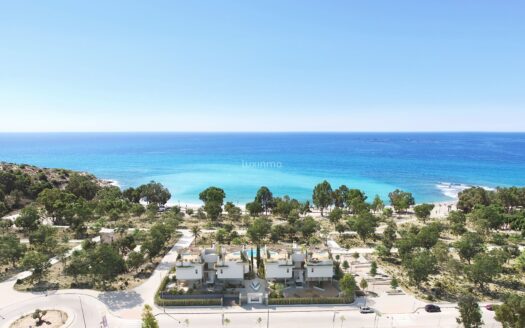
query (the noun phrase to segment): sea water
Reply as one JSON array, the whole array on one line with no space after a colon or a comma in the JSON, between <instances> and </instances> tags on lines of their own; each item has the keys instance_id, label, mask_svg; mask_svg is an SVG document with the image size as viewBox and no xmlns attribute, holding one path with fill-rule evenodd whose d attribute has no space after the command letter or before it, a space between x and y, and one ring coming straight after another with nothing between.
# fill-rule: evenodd
<instances>
[{"instance_id":1,"label":"sea water","mask_svg":"<svg viewBox=\"0 0 525 328\"><path fill-rule=\"evenodd\" d=\"M138 185L153 180L163 183L172 193L171 204L199 203L198 193L209 186L217 186L224 189L228 200L240 204L251 201L260 186L268 186L275 196L289 195L300 200L311 199L313 186L326 178L334 189L342 184L364 190L370 198L377 194L386 199L389 192L397 188L412 192L418 202L433 202L451 200L464 188L474 185L494 188L498 186L525 185L525 133L0 133L0 161L24 163L45 167L65 168L90 172L101 178L113 180L122 188Z\"/></svg>"}]
</instances>

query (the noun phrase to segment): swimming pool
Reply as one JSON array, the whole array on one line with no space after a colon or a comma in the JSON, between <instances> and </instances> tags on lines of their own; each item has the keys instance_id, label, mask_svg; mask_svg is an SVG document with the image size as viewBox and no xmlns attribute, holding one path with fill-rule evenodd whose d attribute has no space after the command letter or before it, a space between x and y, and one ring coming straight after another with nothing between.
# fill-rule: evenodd
<instances>
[{"instance_id":1,"label":"swimming pool","mask_svg":"<svg viewBox=\"0 0 525 328\"><path fill-rule=\"evenodd\" d=\"M256 257L257 255L257 251L254 247L254 249L249 249L244 251L245 255L250 258L252 255L253 252L253 257ZM275 255L278 253L271 251L270 250L270 255ZM239 251L232 253L235 255L239 255L240 253L240 251ZM264 251L263 249L260 250L261 255L261 257Z\"/></svg>"}]
</instances>

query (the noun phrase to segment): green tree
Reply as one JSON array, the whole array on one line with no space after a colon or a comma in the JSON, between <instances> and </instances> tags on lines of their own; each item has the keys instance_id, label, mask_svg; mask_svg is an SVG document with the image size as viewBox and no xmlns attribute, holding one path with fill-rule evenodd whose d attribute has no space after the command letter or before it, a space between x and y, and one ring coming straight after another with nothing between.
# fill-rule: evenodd
<instances>
[{"instance_id":1,"label":"green tree","mask_svg":"<svg viewBox=\"0 0 525 328\"><path fill-rule=\"evenodd\" d=\"M495 319L501 323L504 328L521 328L525 327L525 296L516 294L511 294L506 296L503 304L495 306Z\"/></svg>"},{"instance_id":2,"label":"green tree","mask_svg":"<svg viewBox=\"0 0 525 328\"><path fill-rule=\"evenodd\" d=\"M454 246L457 251L460 258L466 261L470 264L471 260L478 254L483 252L485 248L483 240L478 234L470 232L463 234L460 240L455 243L454 242Z\"/></svg>"},{"instance_id":3,"label":"green tree","mask_svg":"<svg viewBox=\"0 0 525 328\"><path fill-rule=\"evenodd\" d=\"M57 233L57 229L46 225L40 225L37 229L30 234L29 237L30 244L34 246L35 249L49 256L56 254L56 249L58 245Z\"/></svg>"},{"instance_id":4,"label":"green tree","mask_svg":"<svg viewBox=\"0 0 525 328\"><path fill-rule=\"evenodd\" d=\"M480 232L487 234L492 230L499 229L504 222L504 218L501 207L493 205L488 206L483 206L475 208L470 214L469 218L474 224Z\"/></svg>"},{"instance_id":5,"label":"green tree","mask_svg":"<svg viewBox=\"0 0 525 328\"><path fill-rule=\"evenodd\" d=\"M286 194L283 198L278 197L274 198L274 201L275 205L272 213L281 217L285 219L288 219L289 215L293 212L299 213L300 207L301 209L301 205L296 199L292 199L288 196Z\"/></svg>"},{"instance_id":6,"label":"green tree","mask_svg":"<svg viewBox=\"0 0 525 328\"><path fill-rule=\"evenodd\" d=\"M159 325L155 317L152 312L152 308L147 303L144 307L142 315L142 328L157 328L160 326Z\"/></svg>"},{"instance_id":7,"label":"green tree","mask_svg":"<svg viewBox=\"0 0 525 328\"><path fill-rule=\"evenodd\" d=\"M477 206L480 205L486 206L490 204L489 196L487 191L480 187L472 187L461 191L458 195L458 199L457 208L463 212L468 213Z\"/></svg>"},{"instance_id":8,"label":"green tree","mask_svg":"<svg viewBox=\"0 0 525 328\"><path fill-rule=\"evenodd\" d=\"M9 213L9 209L6 204L2 201L0 201L0 217L4 216L5 214Z\"/></svg>"},{"instance_id":9,"label":"green tree","mask_svg":"<svg viewBox=\"0 0 525 328\"><path fill-rule=\"evenodd\" d=\"M47 273L51 265L48 260L47 256L39 252L35 251L26 252L22 260L22 266L27 269L32 270L32 275L30 275L28 279L32 282L36 281L40 281Z\"/></svg>"},{"instance_id":10,"label":"green tree","mask_svg":"<svg viewBox=\"0 0 525 328\"><path fill-rule=\"evenodd\" d=\"M199 198L204 204L204 209L211 220L215 221L219 218L222 212L222 207L224 199L226 195L223 189L215 187L209 187L203 191L199 194Z\"/></svg>"},{"instance_id":11,"label":"green tree","mask_svg":"<svg viewBox=\"0 0 525 328\"><path fill-rule=\"evenodd\" d=\"M347 273L343 275L343 277L339 280L339 284L340 290L341 290L345 297L349 297L353 298L355 294L355 292L357 288L355 279L353 275Z\"/></svg>"},{"instance_id":12,"label":"green tree","mask_svg":"<svg viewBox=\"0 0 525 328\"><path fill-rule=\"evenodd\" d=\"M415 202L414 198L410 192L407 192L397 189L394 191L389 193L389 197L391 205L392 205L396 212L405 212L410 206L415 204Z\"/></svg>"},{"instance_id":13,"label":"green tree","mask_svg":"<svg viewBox=\"0 0 525 328\"><path fill-rule=\"evenodd\" d=\"M103 283L103 285L114 280L119 274L124 272L126 268L124 259L122 257L115 248L108 244L102 244L95 247L94 251L89 254L89 262L91 267L90 271L97 280Z\"/></svg>"},{"instance_id":14,"label":"green tree","mask_svg":"<svg viewBox=\"0 0 525 328\"><path fill-rule=\"evenodd\" d=\"M22 228L23 231L27 233L36 230L40 222L40 216L38 210L35 206L27 206L21 210L20 215L16 218L15 222L16 226Z\"/></svg>"},{"instance_id":15,"label":"green tree","mask_svg":"<svg viewBox=\"0 0 525 328\"><path fill-rule=\"evenodd\" d=\"M378 220L373 214L366 212L362 213L349 219L348 224L351 230L355 231L364 242L366 242L366 239L374 235L376 229L378 225Z\"/></svg>"},{"instance_id":16,"label":"green tree","mask_svg":"<svg viewBox=\"0 0 525 328\"><path fill-rule=\"evenodd\" d=\"M191 230L194 238L194 245L196 245L197 244L197 240L200 235L201 230L199 226L192 226Z\"/></svg>"},{"instance_id":17,"label":"green tree","mask_svg":"<svg viewBox=\"0 0 525 328\"><path fill-rule=\"evenodd\" d=\"M263 209L260 203L256 202L251 202L246 204L246 209L252 217L255 217L262 213Z\"/></svg>"},{"instance_id":18,"label":"green tree","mask_svg":"<svg viewBox=\"0 0 525 328\"><path fill-rule=\"evenodd\" d=\"M364 192L358 189L349 189L347 194L347 198L346 202L352 213L357 214L368 210L368 206L365 202L367 198L367 197Z\"/></svg>"},{"instance_id":19,"label":"green tree","mask_svg":"<svg viewBox=\"0 0 525 328\"><path fill-rule=\"evenodd\" d=\"M220 228L216 231L215 236L216 241L220 244L223 244L227 242L228 238L228 233L224 228Z\"/></svg>"},{"instance_id":20,"label":"green tree","mask_svg":"<svg viewBox=\"0 0 525 328\"><path fill-rule=\"evenodd\" d=\"M20 241L15 235L9 234L7 235L0 235L0 264L11 263L13 267L16 266L16 262L22 257L26 249L25 245L21 244Z\"/></svg>"},{"instance_id":21,"label":"green tree","mask_svg":"<svg viewBox=\"0 0 525 328\"><path fill-rule=\"evenodd\" d=\"M374 260L373 262L372 260L370 270L369 272L372 277L375 277L377 274L377 264Z\"/></svg>"},{"instance_id":22,"label":"green tree","mask_svg":"<svg viewBox=\"0 0 525 328\"><path fill-rule=\"evenodd\" d=\"M38 196L37 201L44 206L47 213L53 220L53 224L62 224L68 222L75 214L71 205L77 202L77 198L74 194L64 191L57 189L44 189Z\"/></svg>"},{"instance_id":23,"label":"green tree","mask_svg":"<svg viewBox=\"0 0 525 328\"><path fill-rule=\"evenodd\" d=\"M387 226L383 232L382 244L388 252L389 254L396 241L397 237L397 227L396 223L392 220L387 221Z\"/></svg>"},{"instance_id":24,"label":"green tree","mask_svg":"<svg viewBox=\"0 0 525 328\"><path fill-rule=\"evenodd\" d=\"M448 216L447 219L448 220L450 229L452 234L457 235L461 235L467 231L465 227L466 225L466 216L463 212L459 211L451 211Z\"/></svg>"},{"instance_id":25,"label":"green tree","mask_svg":"<svg viewBox=\"0 0 525 328\"><path fill-rule=\"evenodd\" d=\"M382 212L385 206L384 202L382 200L379 195L376 195L371 205L372 210L375 212Z\"/></svg>"},{"instance_id":26,"label":"green tree","mask_svg":"<svg viewBox=\"0 0 525 328\"><path fill-rule=\"evenodd\" d=\"M384 217L389 218L391 218L393 215L394 214L392 208L384 208L382 213Z\"/></svg>"},{"instance_id":27,"label":"green tree","mask_svg":"<svg viewBox=\"0 0 525 328\"><path fill-rule=\"evenodd\" d=\"M65 268L65 274L73 277L76 283L77 282L78 276L85 275L89 273L89 267L90 265L88 259L86 250L75 250L72 254L70 258L69 262Z\"/></svg>"},{"instance_id":28,"label":"green tree","mask_svg":"<svg viewBox=\"0 0 525 328\"><path fill-rule=\"evenodd\" d=\"M430 217L431 213L435 206L434 204L422 204L414 206L414 210L415 214L417 218L425 223L428 218Z\"/></svg>"},{"instance_id":29,"label":"green tree","mask_svg":"<svg viewBox=\"0 0 525 328\"><path fill-rule=\"evenodd\" d=\"M272 225L271 221L265 218L256 218L247 230L247 235L250 237L251 241L258 245L260 245L268 236L271 230Z\"/></svg>"},{"instance_id":30,"label":"green tree","mask_svg":"<svg viewBox=\"0 0 525 328\"><path fill-rule=\"evenodd\" d=\"M346 207L347 203L349 188L345 185L341 185L340 187L333 192L334 204L337 208L342 208Z\"/></svg>"},{"instance_id":31,"label":"green tree","mask_svg":"<svg viewBox=\"0 0 525 328\"><path fill-rule=\"evenodd\" d=\"M47 311L38 309L37 309L33 312L32 317L32 318L36 320L35 324L37 327L42 325L47 322L43 319L44 317L47 313Z\"/></svg>"},{"instance_id":32,"label":"green tree","mask_svg":"<svg viewBox=\"0 0 525 328\"><path fill-rule=\"evenodd\" d=\"M260 252L260 246L269 235L271 231L272 224L270 219L265 218L256 218L247 230L247 234L251 241L257 245L257 263L258 267L261 263Z\"/></svg>"},{"instance_id":33,"label":"green tree","mask_svg":"<svg viewBox=\"0 0 525 328\"><path fill-rule=\"evenodd\" d=\"M127 257L126 264L129 269L136 270L145 262L144 256L145 255L140 252L131 251L128 255Z\"/></svg>"},{"instance_id":34,"label":"green tree","mask_svg":"<svg viewBox=\"0 0 525 328\"><path fill-rule=\"evenodd\" d=\"M494 256L487 254L482 253L476 255L473 260L473 263L466 268L467 277L474 283L478 284L481 289L484 289L486 283L492 282L494 278L500 274L502 269L499 260Z\"/></svg>"},{"instance_id":35,"label":"green tree","mask_svg":"<svg viewBox=\"0 0 525 328\"><path fill-rule=\"evenodd\" d=\"M122 192L122 193L125 198L131 202L134 203L138 204L140 201L142 197L140 188L135 188L131 187L126 189Z\"/></svg>"},{"instance_id":36,"label":"green tree","mask_svg":"<svg viewBox=\"0 0 525 328\"><path fill-rule=\"evenodd\" d=\"M342 266L345 271L349 269L350 268L349 264L347 260L344 260Z\"/></svg>"},{"instance_id":37,"label":"green tree","mask_svg":"<svg viewBox=\"0 0 525 328\"><path fill-rule=\"evenodd\" d=\"M458 304L460 315L456 320L458 324L462 324L466 328L479 328L483 327L482 315L477 301L473 295L467 294L460 297Z\"/></svg>"},{"instance_id":38,"label":"green tree","mask_svg":"<svg viewBox=\"0 0 525 328\"><path fill-rule=\"evenodd\" d=\"M515 262L516 269L517 269L522 272L525 272L525 251L523 251L516 259L516 264Z\"/></svg>"},{"instance_id":39,"label":"green tree","mask_svg":"<svg viewBox=\"0 0 525 328\"><path fill-rule=\"evenodd\" d=\"M436 268L436 260L432 253L426 250L414 254L411 258L405 260L403 263L406 269L409 280L413 283L419 288L422 282L426 281L429 275L435 272Z\"/></svg>"},{"instance_id":40,"label":"green tree","mask_svg":"<svg viewBox=\"0 0 525 328\"><path fill-rule=\"evenodd\" d=\"M99 189L99 187L95 181L95 177L84 174L72 173L69 178L69 181L66 187L66 191L71 193L78 197L81 197L87 200L90 200L94 198L96 194Z\"/></svg>"},{"instance_id":41,"label":"green tree","mask_svg":"<svg viewBox=\"0 0 525 328\"><path fill-rule=\"evenodd\" d=\"M159 183L152 181L147 184L143 185L139 187L141 198L143 198L147 203L151 204L162 205L166 204L169 199L171 198L171 194L168 189L164 187L161 183Z\"/></svg>"},{"instance_id":42,"label":"green tree","mask_svg":"<svg viewBox=\"0 0 525 328\"><path fill-rule=\"evenodd\" d=\"M323 182L316 185L313 191L313 197L312 195L314 205L321 210L321 217L324 213L324 209L330 206L334 203L332 187L328 181L324 180Z\"/></svg>"},{"instance_id":43,"label":"green tree","mask_svg":"<svg viewBox=\"0 0 525 328\"><path fill-rule=\"evenodd\" d=\"M362 278L359 285L361 290L366 291L367 287L368 289L368 284L366 280L363 278Z\"/></svg>"},{"instance_id":44,"label":"green tree","mask_svg":"<svg viewBox=\"0 0 525 328\"><path fill-rule=\"evenodd\" d=\"M417 234L416 240L416 244L427 249L427 250L433 247L439 241L441 229L439 224L434 223L423 227Z\"/></svg>"},{"instance_id":45,"label":"green tree","mask_svg":"<svg viewBox=\"0 0 525 328\"><path fill-rule=\"evenodd\" d=\"M224 209L228 214L228 218L233 221L240 221L242 213L241 209L233 204L232 202L227 202L224 207Z\"/></svg>"},{"instance_id":46,"label":"green tree","mask_svg":"<svg viewBox=\"0 0 525 328\"><path fill-rule=\"evenodd\" d=\"M390 286L392 290L397 290L398 286L399 288L399 283L396 277L394 276L393 276L390 283Z\"/></svg>"},{"instance_id":47,"label":"green tree","mask_svg":"<svg viewBox=\"0 0 525 328\"><path fill-rule=\"evenodd\" d=\"M329 220L334 226L341 220L343 215L343 211L341 208L337 207L335 207L329 214Z\"/></svg>"},{"instance_id":48,"label":"green tree","mask_svg":"<svg viewBox=\"0 0 525 328\"><path fill-rule=\"evenodd\" d=\"M302 221L299 226L299 231L300 231L304 241L309 244L309 239L319 230L320 226L318 222L313 218L310 216L306 216Z\"/></svg>"},{"instance_id":49,"label":"green tree","mask_svg":"<svg viewBox=\"0 0 525 328\"><path fill-rule=\"evenodd\" d=\"M268 213L268 211L274 207L274 201L272 192L270 191L268 187L264 186L262 186L257 192L255 199L255 203L256 202L262 205L261 206L266 216Z\"/></svg>"}]
</instances>

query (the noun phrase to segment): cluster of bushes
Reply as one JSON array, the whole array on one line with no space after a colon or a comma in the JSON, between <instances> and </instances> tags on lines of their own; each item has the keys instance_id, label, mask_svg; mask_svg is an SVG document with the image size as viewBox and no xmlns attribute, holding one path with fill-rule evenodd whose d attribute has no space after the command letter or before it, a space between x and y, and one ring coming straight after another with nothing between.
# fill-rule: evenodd
<instances>
[{"instance_id":1,"label":"cluster of bushes","mask_svg":"<svg viewBox=\"0 0 525 328\"><path fill-rule=\"evenodd\" d=\"M54 187L53 183L49 181L46 175L41 171L36 175L32 176L26 173L12 165L2 164L2 170L0 170L0 216L6 215L9 211L20 208L27 202L35 199L42 190L52 188Z\"/></svg>"},{"instance_id":2,"label":"cluster of bushes","mask_svg":"<svg viewBox=\"0 0 525 328\"><path fill-rule=\"evenodd\" d=\"M273 298L271 297L268 299L269 305L284 305L307 304L348 304L353 303L354 300L353 297L329 297L307 298Z\"/></svg>"},{"instance_id":3,"label":"cluster of bushes","mask_svg":"<svg viewBox=\"0 0 525 328\"><path fill-rule=\"evenodd\" d=\"M520 231L525 237L525 188L512 187L508 188L498 188L492 192L479 187L474 187L464 190L459 194L458 209L469 216L467 217L473 222L480 232L487 234L490 230L494 230L504 228Z\"/></svg>"}]
</instances>

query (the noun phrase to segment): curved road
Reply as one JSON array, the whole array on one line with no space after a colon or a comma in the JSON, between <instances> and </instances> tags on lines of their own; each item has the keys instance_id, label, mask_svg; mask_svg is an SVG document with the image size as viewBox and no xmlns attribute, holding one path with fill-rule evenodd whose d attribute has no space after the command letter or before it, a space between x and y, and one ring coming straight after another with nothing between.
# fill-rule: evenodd
<instances>
[{"instance_id":1,"label":"curved road","mask_svg":"<svg viewBox=\"0 0 525 328\"><path fill-rule=\"evenodd\" d=\"M160 283L174 265L179 250L190 246L194 238L188 230L179 230L183 235L161 261L149 279L141 285L129 291L98 292L93 290L69 289L46 293L33 293L16 291L13 287L17 279L25 278L32 273L23 272L12 278L0 283L0 325L5 328L14 320L24 314L33 311L38 308L57 308L66 310L66 312L74 314L73 322L69 327L100 327L105 317L109 327L140 327L140 318L143 306L147 304L153 305L154 295Z\"/></svg>"}]
</instances>

